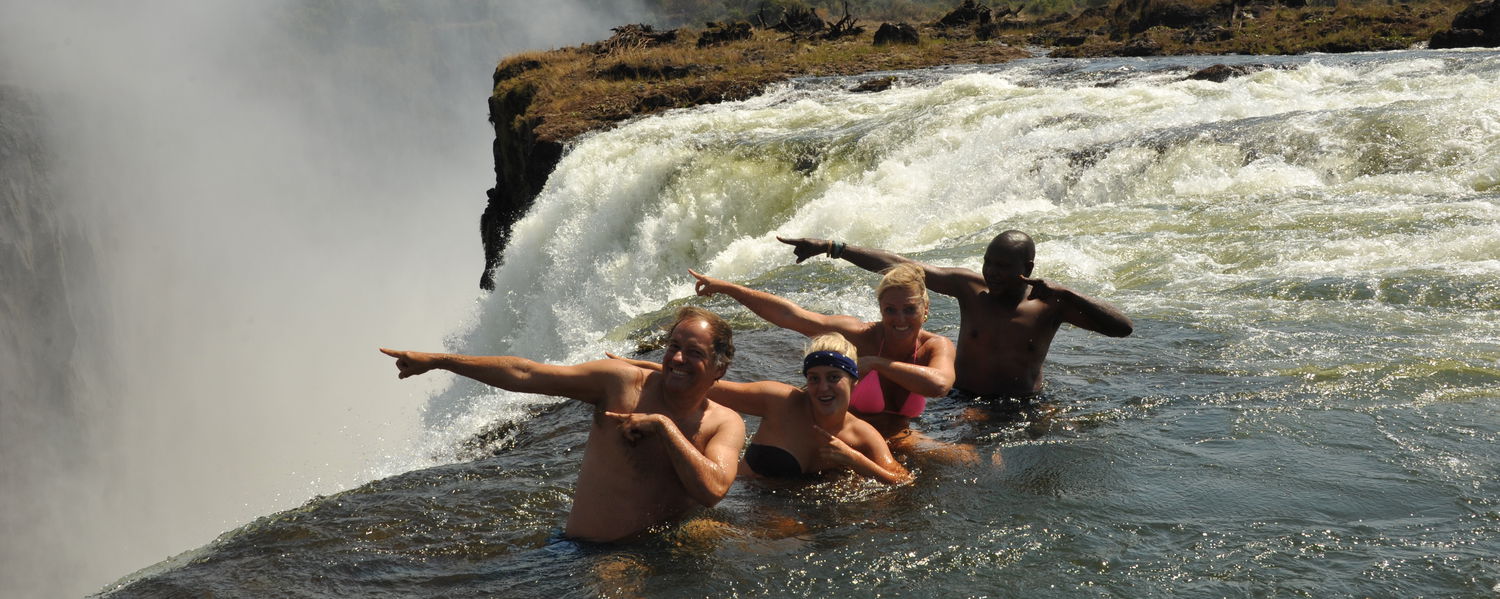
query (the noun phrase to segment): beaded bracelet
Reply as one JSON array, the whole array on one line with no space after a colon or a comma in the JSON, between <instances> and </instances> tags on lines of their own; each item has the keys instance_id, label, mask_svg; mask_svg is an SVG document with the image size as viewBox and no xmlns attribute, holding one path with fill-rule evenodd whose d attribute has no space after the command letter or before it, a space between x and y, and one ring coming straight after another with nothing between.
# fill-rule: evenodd
<instances>
[{"instance_id":1,"label":"beaded bracelet","mask_svg":"<svg viewBox=\"0 0 1500 599\"><path fill-rule=\"evenodd\" d=\"M846 246L844 243L836 241L830 241L830 248L828 252L829 258L836 259L840 258Z\"/></svg>"}]
</instances>

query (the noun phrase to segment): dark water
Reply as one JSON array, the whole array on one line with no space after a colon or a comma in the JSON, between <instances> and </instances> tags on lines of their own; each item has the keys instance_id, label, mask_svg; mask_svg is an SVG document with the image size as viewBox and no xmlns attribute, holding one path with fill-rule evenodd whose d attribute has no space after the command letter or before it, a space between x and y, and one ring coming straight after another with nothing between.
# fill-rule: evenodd
<instances>
[{"instance_id":1,"label":"dark water","mask_svg":"<svg viewBox=\"0 0 1500 599\"><path fill-rule=\"evenodd\" d=\"M586 597L618 591L656 597L751 596L1170 596L1487 596L1497 581L1496 536L1500 523L1493 472L1498 413L1493 401L1440 402L1422 406L1352 396L1329 401L1295 381L1253 381L1213 369L1185 373L1182 365L1218 341L1150 320L1138 323L1139 342L1066 335L1057 351L1051 392L1059 413L1016 421L1013 414L935 402L921 424L935 438L973 445L975 464L911 457L918 481L894 490L840 478L801 488L740 483L723 503L688 524L625 547L602 549L548 543L563 519L584 436L585 408L567 404L543 409L490 457L401 474L267 517L163 565L108 596L443 596ZM782 333L744 334L744 346L795 350L798 342Z\"/></svg>"},{"instance_id":2,"label":"dark water","mask_svg":"<svg viewBox=\"0 0 1500 599\"><path fill-rule=\"evenodd\" d=\"M121 581L107 597L203 596L804 597L1500 596L1500 592L1500 298L1500 64L1493 52L1407 53L1296 58L1224 84L1182 81L1183 74L1219 60L1027 61L994 69L927 72L888 93L855 96L826 81L793 85L753 101L648 119L586 139L567 156L514 242L478 322L453 342L456 349L570 362L635 348L652 321L691 297L687 266L785 295L813 309L873 317L872 275L819 259L796 266L772 234L829 236L894 249L936 263L976 267L984 241L1003 228L1030 230L1039 240L1038 273L1117 304L1136 320L1133 337L1113 340L1065 327L1051 349L1045 405L1030 411L932 401L918 427L964 453L904 455L917 480L895 489L838 477L802 487L738 483L721 505L637 543L603 549L550 541L565 517L586 430L585 407L456 383L430 398L421 453L432 464L274 514ZM724 299L705 303L733 318L741 351L731 378L791 380L801 337L766 327ZM930 329L952 336L958 327L954 302L936 297Z\"/></svg>"}]
</instances>

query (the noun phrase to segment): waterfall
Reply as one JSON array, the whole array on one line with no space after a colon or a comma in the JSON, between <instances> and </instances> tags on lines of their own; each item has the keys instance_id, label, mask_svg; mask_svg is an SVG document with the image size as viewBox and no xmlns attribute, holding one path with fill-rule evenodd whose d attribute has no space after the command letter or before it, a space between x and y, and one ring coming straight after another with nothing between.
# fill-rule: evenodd
<instances>
[{"instance_id":1,"label":"waterfall","mask_svg":"<svg viewBox=\"0 0 1500 599\"><path fill-rule=\"evenodd\" d=\"M1117 300L1133 314L1201 320L1205 326L1236 328L1257 321L1288 321L1315 328L1336 309L1363 310L1364 306L1275 301L1299 297L1362 298L1457 307L1460 314L1396 317L1439 334L1475 329L1497 333L1484 311L1500 305L1495 277L1500 246L1495 196L1500 151L1500 61L1490 52L1431 52L1317 57L1201 57L1075 61L1036 59L985 67L954 67L899 74L900 85L884 93L855 93L857 78L801 79L747 101L683 110L635 121L581 138L565 155L527 216L516 224L495 289L458 347L472 353L513 353L555 362L576 362L630 349L649 323L693 295L689 267L784 294L812 309L874 318L869 274L845 264L816 260L797 267L775 235L835 238L977 270L983 247L995 233L1016 227L1039 238L1038 273ZM497 418L526 418L528 400L461 381L431 401L429 425L448 446ZM1238 63L1254 72L1219 84L1187 77L1214 61ZM940 298L933 325L956 330L956 312ZM1273 359L1275 340L1254 336L1245 351ZM711 304L763 327L730 301Z\"/></svg>"}]
</instances>

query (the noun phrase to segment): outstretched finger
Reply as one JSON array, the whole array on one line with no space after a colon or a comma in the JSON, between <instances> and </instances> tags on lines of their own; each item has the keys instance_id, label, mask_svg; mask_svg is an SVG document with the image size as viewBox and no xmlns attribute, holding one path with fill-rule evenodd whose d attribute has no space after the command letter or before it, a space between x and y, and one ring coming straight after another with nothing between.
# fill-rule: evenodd
<instances>
[{"instance_id":1,"label":"outstretched finger","mask_svg":"<svg viewBox=\"0 0 1500 599\"><path fill-rule=\"evenodd\" d=\"M696 279L695 286L695 293L700 296L710 296L714 293L708 290L712 283L708 277L689 268L689 273Z\"/></svg>"},{"instance_id":2,"label":"outstretched finger","mask_svg":"<svg viewBox=\"0 0 1500 599\"><path fill-rule=\"evenodd\" d=\"M793 246L796 259L795 263L801 263L816 254L814 252L809 252L806 248L808 241L806 238L796 238L792 239L784 238L780 236L776 236L777 241Z\"/></svg>"}]
</instances>

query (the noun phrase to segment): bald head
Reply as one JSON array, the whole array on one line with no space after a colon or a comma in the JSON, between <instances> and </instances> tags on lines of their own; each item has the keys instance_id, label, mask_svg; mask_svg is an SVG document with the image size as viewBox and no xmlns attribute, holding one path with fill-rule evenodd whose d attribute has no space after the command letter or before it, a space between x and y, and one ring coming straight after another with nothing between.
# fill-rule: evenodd
<instances>
[{"instance_id":1,"label":"bald head","mask_svg":"<svg viewBox=\"0 0 1500 599\"><path fill-rule=\"evenodd\" d=\"M1030 236L1023 232L1015 230L1009 230L998 235L991 241L986 250L982 275L991 291L1000 292L1008 290L1015 293L1025 292L1026 284L1020 277L1030 277L1034 265L1035 245Z\"/></svg>"},{"instance_id":2,"label":"bald head","mask_svg":"<svg viewBox=\"0 0 1500 599\"><path fill-rule=\"evenodd\" d=\"M1030 236L1020 230L1009 230L999 234L993 238L988 247L986 254L999 251L1027 262L1033 261L1035 257L1035 244Z\"/></svg>"}]
</instances>

